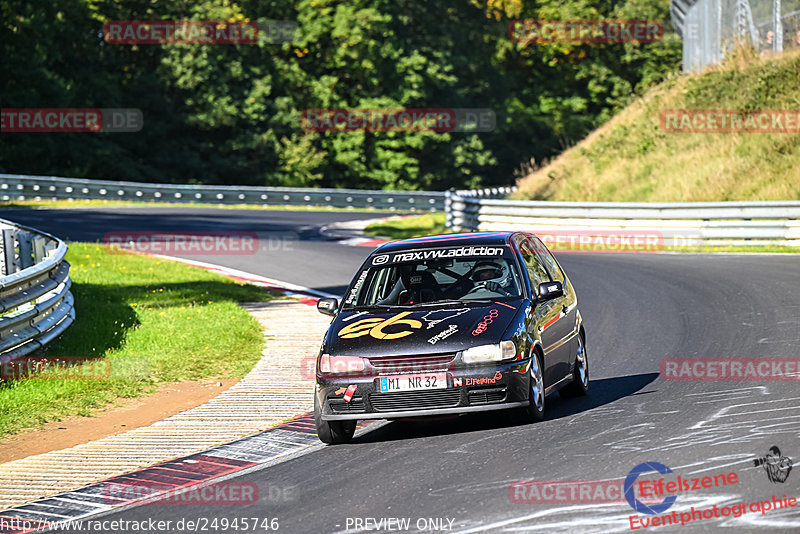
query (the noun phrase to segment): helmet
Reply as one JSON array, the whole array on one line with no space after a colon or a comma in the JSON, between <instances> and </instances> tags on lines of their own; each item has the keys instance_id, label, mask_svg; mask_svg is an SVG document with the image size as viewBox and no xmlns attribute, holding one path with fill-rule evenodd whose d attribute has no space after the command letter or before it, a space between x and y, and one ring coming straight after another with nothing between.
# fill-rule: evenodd
<instances>
[{"instance_id":1,"label":"helmet","mask_svg":"<svg viewBox=\"0 0 800 534\"><path fill-rule=\"evenodd\" d=\"M477 283L489 281L493 281L505 286L508 281L509 271L505 262L487 261L480 261L473 267L473 271L471 275L472 280Z\"/></svg>"}]
</instances>

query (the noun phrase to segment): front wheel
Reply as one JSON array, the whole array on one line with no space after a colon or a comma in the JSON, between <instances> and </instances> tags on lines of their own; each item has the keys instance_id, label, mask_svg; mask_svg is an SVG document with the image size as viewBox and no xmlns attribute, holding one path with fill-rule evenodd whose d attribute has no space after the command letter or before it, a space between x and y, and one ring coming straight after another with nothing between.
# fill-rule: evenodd
<instances>
[{"instance_id":1,"label":"front wheel","mask_svg":"<svg viewBox=\"0 0 800 534\"><path fill-rule=\"evenodd\" d=\"M588 358L584 339L582 333L578 337L578 347L576 353L576 358L572 382L561 390L561 394L567 397L575 397L588 395L589 379Z\"/></svg>"},{"instance_id":2,"label":"front wheel","mask_svg":"<svg viewBox=\"0 0 800 534\"><path fill-rule=\"evenodd\" d=\"M315 393L314 408L314 417L318 436L321 441L327 444L343 444L349 442L353 437L357 424L357 420L331 421L323 420L321 416L322 411L316 394Z\"/></svg>"},{"instance_id":3,"label":"front wheel","mask_svg":"<svg viewBox=\"0 0 800 534\"><path fill-rule=\"evenodd\" d=\"M545 397L543 375L543 369L540 356L535 350L532 354L530 371L529 372L529 406L520 409L521 419L526 422L537 422L542 421L544 417Z\"/></svg>"}]
</instances>

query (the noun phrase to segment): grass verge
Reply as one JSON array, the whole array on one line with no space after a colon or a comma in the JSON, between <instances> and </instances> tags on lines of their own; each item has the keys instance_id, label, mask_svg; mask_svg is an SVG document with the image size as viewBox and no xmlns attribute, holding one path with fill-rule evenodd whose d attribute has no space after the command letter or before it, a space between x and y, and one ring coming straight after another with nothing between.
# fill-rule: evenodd
<instances>
[{"instance_id":1,"label":"grass verge","mask_svg":"<svg viewBox=\"0 0 800 534\"><path fill-rule=\"evenodd\" d=\"M786 126L789 133L725 133L719 116L716 128L723 130L715 133L675 133L662 122L662 114L672 110L728 110L738 112L762 110L784 110L795 118L800 108L800 51L789 52L779 57L760 58L745 48L729 54L724 65L695 74L676 76L653 88L578 144L520 180L517 198L537 200L643 202L759 200L800 199L800 134Z\"/></svg>"},{"instance_id":2,"label":"grass verge","mask_svg":"<svg viewBox=\"0 0 800 534\"><path fill-rule=\"evenodd\" d=\"M445 224L445 213L433 213L412 217L392 218L381 222L370 224L365 228L365 232L371 235L388 238L394 240L405 239L430 235L450 233Z\"/></svg>"},{"instance_id":3,"label":"grass verge","mask_svg":"<svg viewBox=\"0 0 800 534\"><path fill-rule=\"evenodd\" d=\"M74 373L88 379L40 379L8 380L0 382L0 438L71 415L88 415L119 399L139 396L154 392L159 383L217 378L242 378L261 357L263 338L260 324L237 303L270 300L276 296L261 288L237 283L214 273L175 262L117 251L111 253L98 244L71 243L67 258L71 265L72 291L75 298L76 321L59 340L47 348L43 355L54 358L98 357L111 374Z\"/></svg>"}]
</instances>

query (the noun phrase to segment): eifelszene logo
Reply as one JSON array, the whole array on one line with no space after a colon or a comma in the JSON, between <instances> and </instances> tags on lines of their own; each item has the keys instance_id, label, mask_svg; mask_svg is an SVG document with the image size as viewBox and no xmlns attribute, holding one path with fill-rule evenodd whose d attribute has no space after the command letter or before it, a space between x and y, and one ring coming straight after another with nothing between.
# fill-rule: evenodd
<instances>
[{"instance_id":1,"label":"eifelszene logo","mask_svg":"<svg viewBox=\"0 0 800 534\"><path fill-rule=\"evenodd\" d=\"M632 508L638 512L651 515L656 515L662 513L670 508L677 499L677 495L672 495L666 496L662 502L657 504L651 505L646 504L636 498L634 492L634 485L640 475L654 471L663 474L672 473L672 470L664 464L657 462L645 462L634 467L627 476L624 483L624 494L627 501Z\"/></svg>"}]
</instances>

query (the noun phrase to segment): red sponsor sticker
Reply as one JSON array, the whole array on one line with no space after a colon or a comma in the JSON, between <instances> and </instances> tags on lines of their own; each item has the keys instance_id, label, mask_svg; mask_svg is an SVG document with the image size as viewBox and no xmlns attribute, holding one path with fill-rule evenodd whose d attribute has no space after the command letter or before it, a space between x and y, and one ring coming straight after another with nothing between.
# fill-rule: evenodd
<instances>
[{"instance_id":1,"label":"red sponsor sticker","mask_svg":"<svg viewBox=\"0 0 800 534\"><path fill-rule=\"evenodd\" d=\"M491 377L471 378L468 377L463 379L463 385L469 386L478 385L483 385L494 384L501 380L502 380L502 372L498 371Z\"/></svg>"},{"instance_id":2,"label":"red sponsor sticker","mask_svg":"<svg viewBox=\"0 0 800 534\"><path fill-rule=\"evenodd\" d=\"M354 394L358 386L354 385L349 385L344 394L343 399L344 401L349 403L351 401Z\"/></svg>"},{"instance_id":3,"label":"red sponsor sticker","mask_svg":"<svg viewBox=\"0 0 800 534\"><path fill-rule=\"evenodd\" d=\"M488 327L499 314L498 309L493 309L486 315L485 315L472 332L472 336L477 336L485 332Z\"/></svg>"},{"instance_id":4,"label":"red sponsor sticker","mask_svg":"<svg viewBox=\"0 0 800 534\"><path fill-rule=\"evenodd\" d=\"M250 232L240 233L218 232L175 232L134 231L132 232L111 232L104 235L103 243L108 246L110 252L119 251L127 251L151 254L217 255L251 255L257 253L259 246L259 242L257 234Z\"/></svg>"}]
</instances>

